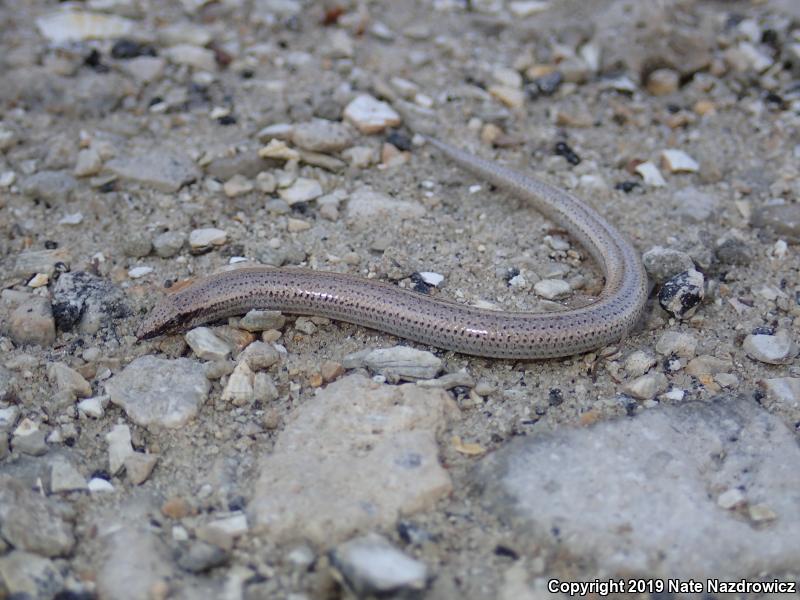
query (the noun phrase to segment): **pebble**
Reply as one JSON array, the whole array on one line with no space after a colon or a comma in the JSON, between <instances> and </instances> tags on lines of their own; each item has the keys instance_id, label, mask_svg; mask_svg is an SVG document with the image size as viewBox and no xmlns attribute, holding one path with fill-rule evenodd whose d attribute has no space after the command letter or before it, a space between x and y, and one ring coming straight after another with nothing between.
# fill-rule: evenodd
<instances>
[{"instance_id":1,"label":"pebble","mask_svg":"<svg viewBox=\"0 0 800 600\"><path fill-rule=\"evenodd\" d=\"M297 233L309 230L312 226L310 222L299 219L291 218L291 217L287 219L287 231L290 233Z\"/></svg>"},{"instance_id":2,"label":"pebble","mask_svg":"<svg viewBox=\"0 0 800 600\"><path fill-rule=\"evenodd\" d=\"M105 40L116 39L131 34L137 26L132 20L111 14L105 14L76 10L61 10L38 17L35 22L40 33L52 43L59 44L91 40Z\"/></svg>"},{"instance_id":3,"label":"pebble","mask_svg":"<svg viewBox=\"0 0 800 600\"><path fill-rule=\"evenodd\" d=\"M127 425L121 424L113 426L112 430L105 435L105 439L108 445L109 465L109 473L113 476L120 472L125 464L125 461L133 452L132 442L130 429Z\"/></svg>"},{"instance_id":4,"label":"pebble","mask_svg":"<svg viewBox=\"0 0 800 600\"><path fill-rule=\"evenodd\" d=\"M96 175L100 172L103 166L103 161L98 150L91 148L79 151L73 173L77 177L84 177Z\"/></svg>"},{"instance_id":5,"label":"pebble","mask_svg":"<svg viewBox=\"0 0 800 600\"><path fill-rule=\"evenodd\" d=\"M690 318L696 311L704 297L704 279L703 274L693 269L674 276L664 282L658 294L659 303L664 309L678 319Z\"/></svg>"},{"instance_id":6,"label":"pebble","mask_svg":"<svg viewBox=\"0 0 800 600\"><path fill-rule=\"evenodd\" d=\"M636 415L599 423L590 428L565 429L543 436L520 437L483 459L470 477L481 495L482 506L507 521L512 529L534 532L529 541L539 547L554 544L577 560L590 560L605 572L663 573L676 578L735 578L757 576L764 568L764 556L770 556L770 563L792 564L800 558L800 546L796 544L800 523L785 516L796 510L795 494L800 488L800 474L789 466L800 460L800 452L793 431L750 399L727 394L715 400L662 406ZM717 492L736 488L746 489L749 497L768 499L773 514L781 515L780 527L756 528L733 512L719 509ZM715 531L713 536L686 536L687 530ZM649 524L682 523L682 528Z\"/></svg>"},{"instance_id":7,"label":"pebble","mask_svg":"<svg viewBox=\"0 0 800 600\"><path fill-rule=\"evenodd\" d=\"M320 373L324 382L329 383L335 380L344 374L344 368L342 364L338 362L330 360L324 360L320 367Z\"/></svg>"},{"instance_id":8,"label":"pebble","mask_svg":"<svg viewBox=\"0 0 800 600\"><path fill-rule=\"evenodd\" d=\"M171 62L178 65L185 65L197 69L201 71L212 72L216 70L216 59L213 51L209 49L189 44L177 44L164 50L164 56Z\"/></svg>"},{"instance_id":9,"label":"pebble","mask_svg":"<svg viewBox=\"0 0 800 600\"><path fill-rule=\"evenodd\" d=\"M227 563L230 558L229 553L217 546L198 540L193 540L179 549L176 561L179 567L191 573L203 573L213 568L221 566Z\"/></svg>"},{"instance_id":10,"label":"pebble","mask_svg":"<svg viewBox=\"0 0 800 600\"><path fill-rule=\"evenodd\" d=\"M91 494L104 493L114 492L114 487L110 482L105 479L98 477L94 477L88 482L87 488Z\"/></svg>"},{"instance_id":11,"label":"pebble","mask_svg":"<svg viewBox=\"0 0 800 600\"><path fill-rule=\"evenodd\" d=\"M87 398L79 402L77 406L78 410L81 415L95 419L99 419L103 417L105 412L104 409L104 401L107 401L107 397L99 396Z\"/></svg>"},{"instance_id":12,"label":"pebble","mask_svg":"<svg viewBox=\"0 0 800 600\"><path fill-rule=\"evenodd\" d=\"M747 335L743 343L743 348L746 354L751 358L758 361L770 364L787 364L791 362L797 353L797 347L794 343L789 332L780 328L774 335L753 334Z\"/></svg>"},{"instance_id":13,"label":"pebble","mask_svg":"<svg viewBox=\"0 0 800 600\"><path fill-rule=\"evenodd\" d=\"M307 335L312 335L317 331L317 327L311 319L307 317L298 317L296 320L294 325L296 330L301 332Z\"/></svg>"},{"instance_id":14,"label":"pebble","mask_svg":"<svg viewBox=\"0 0 800 600\"><path fill-rule=\"evenodd\" d=\"M675 71L665 68L653 70L647 79L646 88L649 93L655 96L663 96L671 94L678 90L680 79L680 75Z\"/></svg>"},{"instance_id":15,"label":"pebble","mask_svg":"<svg viewBox=\"0 0 800 600\"><path fill-rule=\"evenodd\" d=\"M795 409L800 407L800 378L796 377L780 377L776 378L763 379L760 383L765 390L768 396L783 407Z\"/></svg>"},{"instance_id":16,"label":"pebble","mask_svg":"<svg viewBox=\"0 0 800 600\"><path fill-rule=\"evenodd\" d=\"M716 259L722 264L735 265L749 265L753 258L753 252L746 241L741 235L734 232L730 232L717 240L714 250Z\"/></svg>"},{"instance_id":17,"label":"pebble","mask_svg":"<svg viewBox=\"0 0 800 600\"><path fill-rule=\"evenodd\" d=\"M526 18L538 13L548 10L551 6L551 3L543 0L514 0L508 3L508 10L515 16L521 18Z\"/></svg>"},{"instance_id":18,"label":"pebble","mask_svg":"<svg viewBox=\"0 0 800 600\"><path fill-rule=\"evenodd\" d=\"M343 151L342 156L352 167L364 169L377 162L377 154L374 149L366 146L354 146Z\"/></svg>"},{"instance_id":19,"label":"pebble","mask_svg":"<svg viewBox=\"0 0 800 600\"><path fill-rule=\"evenodd\" d=\"M139 485L145 482L151 474L158 460L158 455L154 454L133 452L126 456L124 463L127 478L133 485Z\"/></svg>"},{"instance_id":20,"label":"pebble","mask_svg":"<svg viewBox=\"0 0 800 600\"><path fill-rule=\"evenodd\" d=\"M718 358L711 355L701 355L690 360L686 367L686 373L695 377L705 375L716 375L722 373L726 373L730 371L732 367L731 361Z\"/></svg>"},{"instance_id":21,"label":"pebble","mask_svg":"<svg viewBox=\"0 0 800 600\"><path fill-rule=\"evenodd\" d=\"M131 76L140 84L147 84L161 79L166 67L167 62L164 58L155 56L140 56L120 63L118 66L123 72Z\"/></svg>"},{"instance_id":22,"label":"pebble","mask_svg":"<svg viewBox=\"0 0 800 600\"><path fill-rule=\"evenodd\" d=\"M39 428L38 424L28 418L24 418L18 425L14 431L12 436L11 445L14 451L33 456L42 456L48 452L48 447L46 441L46 432Z\"/></svg>"},{"instance_id":23,"label":"pebble","mask_svg":"<svg viewBox=\"0 0 800 600\"><path fill-rule=\"evenodd\" d=\"M628 376L633 377L640 377L649 371L656 363L656 359L649 353L642 351L635 351L626 359L624 367Z\"/></svg>"},{"instance_id":24,"label":"pebble","mask_svg":"<svg viewBox=\"0 0 800 600\"><path fill-rule=\"evenodd\" d=\"M168 231L156 236L152 243L155 253L162 258L171 258L178 254L182 248L186 240L186 234L176 231Z\"/></svg>"},{"instance_id":25,"label":"pebble","mask_svg":"<svg viewBox=\"0 0 800 600\"><path fill-rule=\"evenodd\" d=\"M390 380L404 380L431 379L438 374L442 366L442 361L430 352L419 350L405 346L394 346L394 347L357 352L346 356L343 361L345 368L355 368L364 366Z\"/></svg>"},{"instance_id":26,"label":"pebble","mask_svg":"<svg viewBox=\"0 0 800 600\"><path fill-rule=\"evenodd\" d=\"M418 511L428 510L452 491L449 473L439 465L436 435L458 411L452 399L441 389L424 389L412 384L396 386L376 383L360 375L350 375L317 390L316 394L295 408L277 437L274 448L264 454L248 512L253 530L262 532L276 543L306 538L310 543L329 546L350 538L354 533L379 527L392 527L400 514L408 516ZM304 490L301 498L297 493L298 488Z\"/></svg>"},{"instance_id":27,"label":"pebble","mask_svg":"<svg viewBox=\"0 0 800 600\"><path fill-rule=\"evenodd\" d=\"M224 549L229 550L233 547L235 540L248 532L249 528L247 517L244 513L237 511L216 519L204 525L197 529L197 534L198 538Z\"/></svg>"},{"instance_id":28,"label":"pebble","mask_svg":"<svg viewBox=\"0 0 800 600\"><path fill-rule=\"evenodd\" d=\"M101 531L100 565L95 572L97 593L100 598L113 598L117 600L164 599L168 597L168 588L164 587L165 582L175 576L171 571L172 560L166 547L152 529L144 526L140 528L114 521L105 531Z\"/></svg>"},{"instance_id":29,"label":"pebble","mask_svg":"<svg viewBox=\"0 0 800 600\"><path fill-rule=\"evenodd\" d=\"M284 142L277 139L271 139L267 145L258 151L258 156L267 159L273 159L289 161L297 161L300 159L300 155L298 151L290 147Z\"/></svg>"},{"instance_id":30,"label":"pebble","mask_svg":"<svg viewBox=\"0 0 800 600\"><path fill-rule=\"evenodd\" d=\"M32 274L37 273L42 273L52 278L55 273L56 267L59 263L70 264L71 258L69 254L64 248L52 250L30 250L18 253L15 263L13 272L14 276L23 277L28 277Z\"/></svg>"},{"instance_id":31,"label":"pebble","mask_svg":"<svg viewBox=\"0 0 800 600\"><path fill-rule=\"evenodd\" d=\"M662 166L672 173L691 173L699 171L699 165L695 160L684 151L675 149L666 149L661 152L661 162Z\"/></svg>"},{"instance_id":32,"label":"pebble","mask_svg":"<svg viewBox=\"0 0 800 600\"><path fill-rule=\"evenodd\" d=\"M232 198L246 194L254 190L255 188L254 184L246 177L240 174L236 174L224 183L223 190L227 197Z\"/></svg>"},{"instance_id":33,"label":"pebble","mask_svg":"<svg viewBox=\"0 0 800 600\"><path fill-rule=\"evenodd\" d=\"M65 557L71 555L75 544L73 526L64 518L69 514L62 504L33 491L26 485L8 475L1 475L0 480L0 533L3 539L15 548L50 558L57 557Z\"/></svg>"},{"instance_id":34,"label":"pebble","mask_svg":"<svg viewBox=\"0 0 800 600\"><path fill-rule=\"evenodd\" d=\"M698 342L694 336L682 332L668 331L661 335L655 346L656 352L664 356L677 356L683 358L690 359L695 356L696 349Z\"/></svg>"},{"instance_id":35,"label":"pebble","mask_svg":"<svg viewBox=\"0 0 800 600\"><path fill-rule=\"evenodd\" d=\"M308 202L321 196L323 193L322 187L317 180L300 177L289 187L279 191L279 196L289 204L290 206L301 202Z\"/></svg>"},{"instance_id":36,"label":"pebble","mask_svg":"<svg viewBox=\"0 0 800 600\"><path fill-rule=\"evenodd\" d=\"M374 533L352 539L337 547L331 553L332 564L351 593L357 597L385 596L410 594L426 588L430 574L425 564L408 556L396 548L384 537Z\"/></svg>"},{"instance_id":37,"label":"pebble","mask_svg":"<svg viewBox=\"0 0 800 600\"><path fill-rule=\"evenodd\" d=\"M235 368L223 390L221 398L224 402L230 402L236 406L245 406L251 403L254 399L254 375L246 360L241 360Z\"/></svg>"},{"instance_id":38,"label":"pebble","mask_svg":"<svg viewBox=\"0 0 800 600\"><path fill-rule=\"evenodd\" d=\"M291 132L291 140L294 145L309 151L325 153L338 152L344 150L352 144L355 138L352 128L346 123L331 121L323 119L315 119L309 122L294 125Z\"/></svg>"},{"instance_id":39,"label":"pebble","mask_svg":"<svg viewBox=\"0 0 800 600\"><path fill-rule=\"evenodd\" d=\"M167 193L177 192L183 186L200 178L201 172L192 160L184 154L172 151L156 149L152 149L147 152L130 152L106 162L106 168L113 174L122 179L143 185Z\"/></svg>"},{"instance_id":40,"label":"pebble","mask_svg":"<svg viewBox=\"0 0 800 600\"><path fill-rule=\"evenodd\" d=\"M687 187L676 192L673 196L672 202L678 215L687 221L697 223L701 223L707 221L717 215L719 210L719 203L717 199L710 194L701 191L693 187Z\"/></svg>"},{"instance_id":41,"label":"pebble","mask_svg":"<svg viewBox=\"0 0 800 600\"><path fill-rule=\"evenodd\" d=\"M76 179L70 174L65 171L40 171L24 180L20 186L22 193L29 197L36 198L56 203L63 203L71 199L78 186Z\"/></svg>"},{"instance_id":42,"label":"pebble","mask_svg":"<svg viewBox=\"0 0 800 600\"><path fill-rule=\"evenodd\" d=\"M569 295L571 291L571 288L568 282L558 279L542 279L534 284L534 291L537 295L549 300L553 300L563 298Z\"/></svg>"},{"instance_id":43,"label":"pebble","mask_svg":"<svg viewBox=\"0 0 800 600\"><path fill-rule=\"evenodd\" d=\"M82 212L76 212L64 215L58 222L59 225L76 226L82 223L84 218Z\"/></svg>"},{"instance_id":44,"label":"pebble","mask_svg":"<svg viewBox=\"0 0 800 600\"><path fill-rule=\"evenodd\" d=\"M438 287L444 280L444 275L438 273L432 272L419 272L419 275L425 283L429 285L434 287Z\"/></svg>"},{"instance_id":45,"label":"pebble","mask_svg":"<svg viewBox=\"0 0 800 600\"><path fill-rule=\"evenodd\" d=\"M9 319L9 334L14 343L19 346L34 345L49 347L55 342L56 332L55 322L51 304L47 298L32 296L20 304L12 313Z\"/></svg>"},{"instance_id":46,"label":"pebble","mask_svg":"<svg viewBox=\"0 0 800 600\"><path fill-rule=\"evenodd\" d=\"M195 417L206 400L210 389L210 384L200 363L184 358L172 360L147 355L136 359L106 383L106 389L110 397L111 402L122 407L133 422L144 427L154 427L179 428Z\"/></svg>"},{"instance_id":47,"label":"pebble","mask_svg":"<svg viewBox=\"0 0 800 600\"><path fill-rule=\"evenodd\" d=\"M662 187L666 186L666 182L655 164L649 161L646 161L639 164L635 167L635 171L642 177L645 184L654 187Z\"/></svg>"},{"instance_id":48,"label":"pebble","mask_svg":"<svg viewBox=\"0 0 800 600\"><path fill-rule=\"evenodd\" d=\"M347 204L347 218L355 223L366 225L391 219L392 222L409 219L419 218L425 214L425 207L416 201L408 200L401 200L363 186L352 193Z\"/></svg>"},{"instance_id":49,"label":"pebble","mask_svg":"<svg viewBox=\"0 0 800 600\"><path fill-rule=\"evenodd\" d=\"M70 331L77 325L80 332L93 335L103 327L113 324L115 320L128 317L132 312L128 303L127 297L123 291L108 280L84 271L75 271L61 274L52 290L52 311L56 322L60 330Z\"/></svg>"},{"instance_id":50,"label":"pebble","mask_svg":"<svg viewBox=\"0 0 800 600\"><path fill-rule=\"evenodd\" d=\"M526 94L524 90L504 85L492 85L488 87L488 92L496 99L506 106L513 109L519 109L524 106L526 98Z\"/></svg>"},{"instance_id":51,"label":"pebble","mask_svg":"<svg viewBox=\"0 0 800 600\"><path fill-rule=\"evenodd\" d=\"M239 320L238 325L241 328L251 332L257 332L274 329L279 330L284 327L286 319L279 311L267 310L260 310L252 309Z\"/></svg>"},{"instance_id":52,"label":"pebble","mask_svg":"<svg viewBox=\"0 0 800 600\"><path fill-rule=\"evenodd\" d=\"M346 120L352 123L363 134L374 134L382 132L388 127L398 127L401 122L400 116L387 104L369 95L364 94L356 97L346 106L343 113Z\"/></svg>"},{"instance_id":53,"label":"pebble","mask_svg":"<svg viewBox=\"0 0 800 600\"><path fill-rule=\"evenodd\" d=\"M644 253L642 258L645 269L649 277L657 283L661 283L673 276L694 268L694 264L690 256L684 252L674 249L655 246Z\"/></svg>"},{"instance_id":54,"label":"pebble","mask_svg":"<svg viewBox=\"0 0 800 600\"><path fill-rule=\"evenodd\" d=\"M196 229L191 231L189 237L189 242L192 252L198 253L205 251L211 247L224 245L227 241L227 233L223 230L215 228L205 228L201 229Z\"/></svg>"},{"instance_id":55,"label":"pebble","mask_svg":"<svg viewBox=\"0 0 800 600\"><path fill-rule=\"evenodd\" d=\"M0 408L0 434L4 434L11 430L15 425L20 414L19 408L15 405ZM1 396L5 397L10 389L6 387L6 392ZM0 366L0 373L2 373L5 369Z\"/></svg>"},{"instance_id":56,"label":"pebble","mask_svg":"<svg viewBox=\"0 0 800 600\"><path fill-rule=\"evenodd\" d=\"M51 466L50 477L50 488L52 493L59 493L79 491L87 491L88 489L86 480L75 467L65 459L59 458L54 461Z\"/></svg>"},{"instance_id":57,"label":"pebble","mask_svg":"<svg viewBox=\"0 0 800 600\"><path fill-rule=\"evenodd\" d=\"M92 395L92 388L82 375L65 364L60 362L48 363L47 370L47 376L50 383L57 392L67 394L73 402L77 398L86 398Z\"/></svg>"},{"instance_id":58,"label":"pebble","mask_svg":"<svg viewBox=\"0 0 800 600\"><path fill-rule=\"evenodd\" d=\"M205 360L214 361L224 361L232 351L230 345L216 335L210 328L201 326L188 331L184 336L187 343L198 357Z\"/></svg>"},{"instance_id":59,"label":"pebble","mask_svg":"<svg viewBox=\"0 0 800 600\"><path fill-rule=\"evenodd\" d=\"M136 279L144 277L152 273L155 270L151 267L147 266L140 266L132 268L128 272L128 276L132 279Z\"/></svg>"},{"instance_id":60,"label":"pebble","mask_svg":"<svg viewBox=\"0 0 800 600\"><path fill-rule=\"evenodd\" d=\"M746 498L742 491L737 488L730 488L717 497L717 505L726 510L729 510L737 507L745 503Z\"/></svg>"},{"instance_id":61,"label":"pebble","mask_svg":"<svg viewBox=\"0 0 800 600\"><path fill-rule=\"evenodd\" d=\"M647 400L653 398L666 390L668 386L668 382L666 376L662 373L653 373L641 376L625 384L622 388L623 392L639 400Z\"/></svg>"},{"instance_id":62,"label":"pebble","mask_svg":"<svg viewBox=\"0 0 800 600\"><path fill-rule=\"evenodd\" d=\"M22 550L16 549L0 557L0 580L4 585L3 590L7 593L9 598L43 598L47 599L56 598L63 590L64 580L59 568L51 560Z\"/></svg>"},{"instance_id":63,"label":"pebble","mask_svg":"<svg viewBox=\"0 0 800 600\"><path fill-rule=\"evenodd\" d=\"M754 212L752 220L753 225L760 228L765 228L770 230L775 234L784 238L787 242L800 243L800 203L794 204L774 204L762 207Z\"/></svg>"}]
</instances>

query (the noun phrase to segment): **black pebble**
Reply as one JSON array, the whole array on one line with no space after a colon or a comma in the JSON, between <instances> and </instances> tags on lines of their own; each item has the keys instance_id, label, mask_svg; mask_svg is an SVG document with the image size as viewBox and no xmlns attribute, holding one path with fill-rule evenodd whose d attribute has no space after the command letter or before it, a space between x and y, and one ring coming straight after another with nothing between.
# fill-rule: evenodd
<instances>
[{"instance_id":1,"label":"black pebble","mask_svg":"<svg viewBox=\"0 0 800 600\"><path fill-rule=\"evenodd\" d=\"M563 142L557 142L554 149L555 154L562 156L572 165L578 165L581 161L581 159L567 143Z\"/></svg>"},{"instance_id":2,"label":"black pebble","mask_svg":"<svg viewBox=\"0 0 800 600\"><path fill-rule=\"evenodd\" d=\"M131 40L127 39L120 39L112 45L111 56L116 59L130 59L142 56L156 56L156 51L154 47Z\"/></svg>"},{"instance_id":3,"label":"black pebble","mask_svg":"<svg viewBox=\"0 0 800 600\"><path fill-rule=\"evenodd\" d=\"M629 193L635 189L635 188L640 187L640 183L635 181L623 181L615 184L615 189L623 191L625 193Z\"/></svg>"}]
</instances>

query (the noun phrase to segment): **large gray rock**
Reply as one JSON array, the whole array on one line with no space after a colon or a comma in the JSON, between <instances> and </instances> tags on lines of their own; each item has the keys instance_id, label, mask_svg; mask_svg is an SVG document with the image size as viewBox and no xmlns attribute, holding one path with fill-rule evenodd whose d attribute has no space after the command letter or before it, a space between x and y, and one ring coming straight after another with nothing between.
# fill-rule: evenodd
<instances>
[{"instance_id":1,"label":"large gray rock","mask_svg":"<svg viewBox=\"0 0 800 600\"><path fill-rule=\"evenodd\" d=\"M66 556L70 554L75 543L72 525L65 520L65 507L28 489L23 483L9 476L1 476L0 481L0 536L15 548L49 557Z\"/></svg>"},{"instance_id":2,"label":"large gray rock","mask_svg":"<svg viewBox=\"0 0 800 600\"><path fill-rule=\"evenodd\" d=\"M61 574L55 564L49 559L20 550L14 550L0 558L0 592L7 592L10 598L33 598L47 600L55 597L62 589L64 582Z\"/></svg>"},{"instance_id":3,"label":"large gray rock","mask_svg":"<svg viewBox=\"0 0 800 600\"><path fill-rule=\"evenodd\" d=\"M560 549L595 564L605 572L684 578L728 577L738 578L795 569L800 560L800 492L800 449L793 434L782 422L746 398L722 397L708 402L695 402L647 411L632 419L626 418L603 423L589 429L570 429L518 439L485 459L473 474L488 508L511 523L533 544L557 544ZM740 491L744 501L727 508L731 489Z\"/></svg>"},{"instance_id":4,"label":"large gray rock","mask_svg":"<svg viewBox=\"0 0 800 600\"><path fill-rule=\"evenodd\" d=\"M396 386L378 384L360 375L351 375L332 384L295 410L272 450L261 463L260 473L248 511L255 529L267 533L271 540L307 539L322 545L329 545L345 539L354 533L375 527L392 525L399 515L427 509L452 489L449 474L439 464L436 437L458 408L443 390L421 388L412 384Z\"/></svg>"},{"instance_id":5,"label":"large gray rock","mask_svg":"<svg viewBox=\"0 0 800 600\"><path fill-rule=\"evenodd\" d=\"M112 403L121 406L132 421L141 426L176 428L183 426L198 413L208 396L210 384L200 363L184 358L169 360L147 355L133 361L107 383L106 388Z\"/></svg>"},{"instance_id":6,"label":"large gray rock","mask_svg":"<svg viewBox=\"0 0 800 600\"><path fill-rule=\"evenodd\" d=\"M152 597L152 591L156 585L168 578L171 574L170 563L166 549L157 536L149 531L128 526L121 526L106 534L103 538L105 549L103 556L104 560L97 574L97 590L101 599L128 600L138 600Z\"/></svg>"}]
</instances>

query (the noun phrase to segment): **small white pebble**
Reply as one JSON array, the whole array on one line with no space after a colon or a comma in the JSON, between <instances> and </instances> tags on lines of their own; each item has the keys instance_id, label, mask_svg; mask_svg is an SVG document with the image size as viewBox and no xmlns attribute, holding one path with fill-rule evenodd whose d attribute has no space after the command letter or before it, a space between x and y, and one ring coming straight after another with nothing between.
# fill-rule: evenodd
<instances>
[{"instance_id":1,"label":"small white pebble","mask_svg":"<svg viewBox=\"0 0 800 600\"><path fill-rule=\"evenodd\" d=\"M141 278L153 272L155 270L151 267L145 266L140 266L132 268L128 272L128 276L133 279Z\"/></svg>"},{"instance_id":2,"label":"small white pebble","mask_svg":"<svg viewBox=\"0 0 800 600\"><path fill-rule=\"evenodd\" d=\"M662 150L661 157L662 165L672 173L689 172L697 172L699 169L699 165L694 159L682 150L670 149Z\"/></svg>"},{"instance_id":3,"label":"small white pebble","mask_svg":"<svg viewBox=\"0 0 800 600\"><path fill-rule=\"evenodd\" d=\"M28 281L27 286L32 288L36 288L46 286L49 282L49 276L44 273L37 273Z\"/></svg>"},{"instance_id":4,"label":"small white pebble","mask_svg":"<svg viewBox=\"0 0 800 600\"><path fill-rule=\"evenodd\" d=\"M470 186L469 185L468 191L470 194L474 194L479 192L482 190L482 186L479 184L474 184Z\"/></svg>"},{"instance_id":5,"label":"small white pebble","mask_svg":"<svg viewBox=\"0 0 800 600\"><path fill-rule=\"evenodd\" d=\"M91 493L104 493L113 492L114 488L112 484L108 481L104 479L95 477L91 479L88 483L88 488Z\"/></svg>"},{"instance_id":6,"label":"small white pebble","mask_svg":"<svg viewBox=\"0 0 800 600\"><path fill-rule=\"evenodd\" d=\"M75 213L71 213L66 215L59 220L59 225L79 225L83 220L83 216L81 212L77 212Z\"/></svg>"},{"instance_id":7,"label":"small white pebble","mask_svg":"<svg viewBox=\"0 0 800 600\"><path fill-rule=\"evenodd\" d=\"M437 287L441 284L444 279L444 276L438 273L434 272L420 272L419 274L423 281L427 284L432 286Z\"/></svg>"},{"instance_id":8,"label":"small white pebble","mask_svg":"<svg viewBox=\"0 0 800 600\"><path fill-rule=\"evenodd\" d=\"M773 258L782 259L788 257L788 247L787 242L781 239L781 240L776 241L772 248L770 253Z\"/></svg>"},{"instance_id":9,"label":"small white pebble","mask_svg":"<svg viewBox=\"0 0 800 600\"><path fill-rule=\"evenodd\" d=\"M655 187L662 187L666 185L666 182L660 172L656 165L649 161L638 164L635 170L643 179L646 184Z\"/></svg>"},{"instance_id":10,"label":"small white pebble","mask_svg":"<svg viewBox=\"0 0 800 600\"><path fill-rule=\"evenodd\" d=\"M685 396L685 391L678 388L674 388L664 393L659 397L662 399L674 401L682 401Z\"/></svg>"},{"instance_id":11,"label":"small white pebble","mask_svg":"<svg viewBox=\"0 0 800 600\"><path fill-rule=\"evenodd\" d=\"M745 496L738 488L731 488L719 495L717 501L718 506L724 509L731 509L745 502Z\"/></svg>"}]
</instances>

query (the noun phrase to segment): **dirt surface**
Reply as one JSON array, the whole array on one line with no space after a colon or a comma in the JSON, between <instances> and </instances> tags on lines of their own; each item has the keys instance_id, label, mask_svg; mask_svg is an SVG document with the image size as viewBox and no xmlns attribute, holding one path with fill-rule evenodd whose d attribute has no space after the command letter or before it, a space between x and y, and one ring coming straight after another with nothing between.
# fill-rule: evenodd
<instances>
[{"instance_id":1,"label":"dirt surface","mask_svg":"<svg viewBox=\"0 0 800 600\"><path fill-rule=\"evenodd\" d=\"M514 439L627 418L668 405L740 396L795 435L800 418L799 316L800 14L792 2L456 2L302 2L269 0L120 2L0 2L0 474L19 494L0 495L0 596L135 598L321 598L380 592L380 584L346 562L344 540L373 531L427 567L426 574L381 592L435 598L539 598L550 581L686 575L657 557L606 566L568 539L529 532L489 499L476 465ZM514 310L554 310L591 301L602 290L602 274L585 251L522 202L460 171L413 135L417 123L433 124L439 137L575 192L620 228L643 254L660 245L703 275L698 307L678 315L663 309L657 296L665 280L680 273L659 251L649 265L655 289L643 323L618 345L582 356L531 363L481 359L421 346L353 325L286 315L286 324L246 332L237 319L211 328L228 350L212 357L180 335L137 343L134 334L143 316L172 284L235 264L293 265L368 276L447 299ZM271 492L263 484L273 451L308 452L308 469L323 460L310 447L326 448L345 472L368 449L408 430L431 436L435 484L410 483L408 504L382 504L380 473L353 483L353 498L373 497L376 517L320 540L298 523L277 536L256 517ZM369 433L320 427L305 448L289 444L320 397L339 402L334 381L362 373L383 390L405 379L356 362L350 353L407 344L441 358L436 376L466 372L434 401L452 405L431 423L407 422ZM763 531L797 515L758 512L769 498L713 508ZM739 577L797 581L789 548L768 568L744 557L734 566ZM137 358L150 355L170 361L184 356L201 371L182 362L147 363L132 372L128 405L106 387ZM398 114L373 128L351 111L354 99L365 94ZM571 295L551 302L534 292L536 282L549 279L568 281ZM276 360L246 369L243 347L262 339ZM107 433L126 426L131 436L116 472ZM270 142L300 152L300 161L257 155ZM344 143L330 141L318 119L347 123ZM383 196L383 213L353 201L366 187ZM41 514L69 529L73 544L41 529ZM320 183L318 191L293 204L299 178ZM696 164L670 168L667 149L683 150ZM232 515L247 520L236 532L208 526ZM198 229L221 229L208 247L193 246ZM42 512L26 511L26 492L47 497ZM437 287L418 283L426 271L445 276ZM62 464L81 481L56 485ZM717 553L712 534L691 551ZM147 423L134 416L139 401L153 415ZM89 484L108 480L114 490L101 492ZM56 19L71 8L93 14ZM170 250L162 234L177 235ZM650 162L661 179L641 167Z\"/></svg>"}]
</instances>

